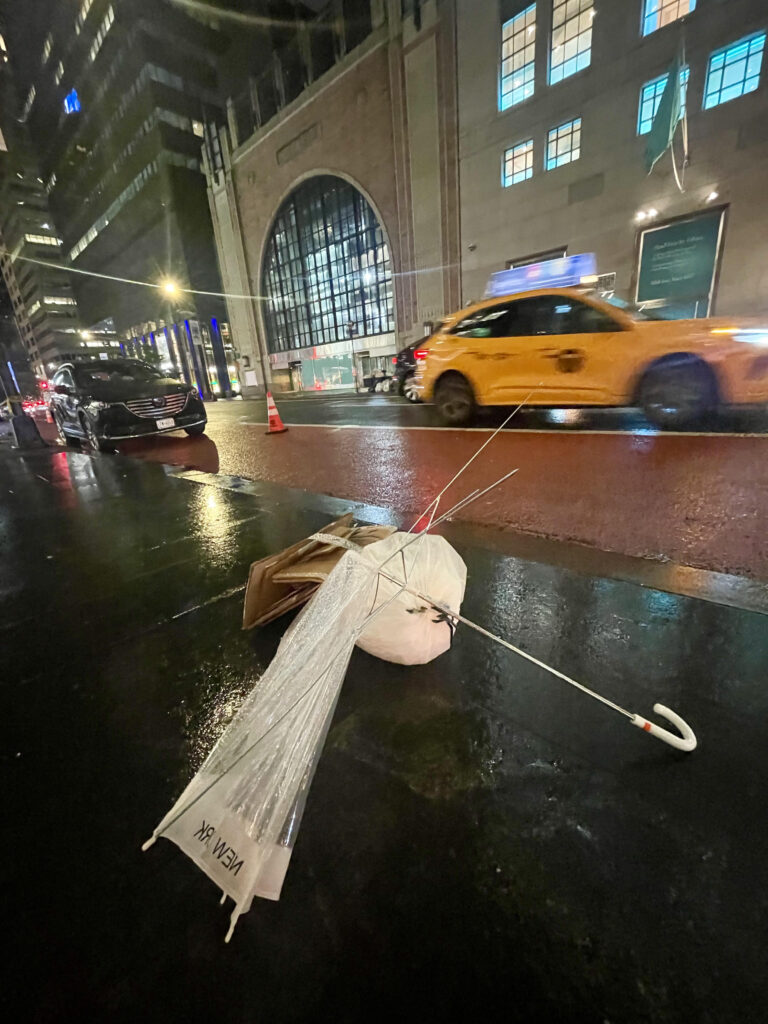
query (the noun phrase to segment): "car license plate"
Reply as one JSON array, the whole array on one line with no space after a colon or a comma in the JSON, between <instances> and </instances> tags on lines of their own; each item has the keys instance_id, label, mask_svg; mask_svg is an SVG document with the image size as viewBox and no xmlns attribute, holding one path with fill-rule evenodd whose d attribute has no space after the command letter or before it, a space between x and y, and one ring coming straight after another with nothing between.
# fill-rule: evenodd
<instances>
[{"instance_id":1,"label":"car license plate","mask_svg":"<svg viewBox=\"0 0 768 1024\"><path fill-rule=\"evenodd\" d=\"M157 428L161 430L171 428L175 426L175 422L174 418L161 418L156 421Z\"/></svg>"}]
</instances>

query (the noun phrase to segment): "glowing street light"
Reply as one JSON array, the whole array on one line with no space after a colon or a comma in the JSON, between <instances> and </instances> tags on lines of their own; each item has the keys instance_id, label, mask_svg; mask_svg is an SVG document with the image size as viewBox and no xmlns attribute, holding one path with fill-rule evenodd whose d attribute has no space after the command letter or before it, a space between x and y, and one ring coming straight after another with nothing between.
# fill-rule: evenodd
<instances>
[{"instance_id":1,"label":"glowing street light","mask_svg":"<svg viewBox=\"0 0 768 1024\"><path fill-rule=\"evenodd\" d=\"M170 298L177 298L180 294L180 290L178 285L172 280L168 279L162 283L161 288L165 295Z\"/></svg>"}]
</instances>

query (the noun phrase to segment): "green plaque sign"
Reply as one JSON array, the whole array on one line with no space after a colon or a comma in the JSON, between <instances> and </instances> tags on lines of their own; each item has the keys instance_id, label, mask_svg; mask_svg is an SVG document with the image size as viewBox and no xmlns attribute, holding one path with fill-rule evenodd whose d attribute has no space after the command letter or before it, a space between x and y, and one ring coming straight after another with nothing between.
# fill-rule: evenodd
<instances>
[{"instance_id":1,"label":"green plaque sign","mask_svg":"<svg viewBox=\"0 0 768 1024\"><path fill-rule=\"evenodd\" d=\"M636 303L658 303L673 316L707 316L710 308L712 287L717 266L723 211L718 209L667 225L643 230L641 237L636 297Z\"/></svg>"}]
</instances>

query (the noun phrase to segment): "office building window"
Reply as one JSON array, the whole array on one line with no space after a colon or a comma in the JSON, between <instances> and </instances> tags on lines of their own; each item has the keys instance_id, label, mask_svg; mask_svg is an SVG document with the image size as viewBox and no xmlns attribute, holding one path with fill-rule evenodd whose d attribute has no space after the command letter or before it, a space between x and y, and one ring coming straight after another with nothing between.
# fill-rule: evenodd
<instances>
[{"instance_id":1,"label":"office building window","mask_svg":"<svg viewBox=\"0 0 768 1024\"><path fill-rule=\"evenodd\" d=\"M668 78L668 72L644 84L641 89L638 113L638 124L637 131L638 135L647 134L651 129L653 120L657 112ZM691 69L687 66L680 71L682 112L684 116L686 109L687 86Z\"/></svg>"},{"instance_id":2,"label":"office building window","mask_svg":"<svg viewBox=\"0 0 768 1024\"><path fill-rule=\"evenodd\" d=\"M642 34L647 35L683 17L693 11L696 7L696 0L644 0Z\"/></svg>"},{"instance_id":3,"label":"office building window","mask_svg":"<svg viewBox=\"0 0 768 1024\"><path fill-rule=\"evenodd\" d=\"M30 88L30 89L22 111L21 118L22 123L26 120L31 111L36 95L36 88L34 84Z\"/></svg>"},{"instance_id":4,"label":"office building window","mask_svg":"<svg viewBox=\"0 0 768 1024\"><path fill-rule=\"evenodd\" d=\"M66 114L72 114L80 111L81 107L77 91L74 87L67 95L62 103Z\"/></svg>"},{"instance_id":5,"label":"office building window","mask_svg":"<svg viewBox=\"0 0 768 1024\"><path fill-rule=\"evenodd\" d=\"M756 90L759 84L766 35L764 31L742 39L713 53L709 60L704 95L704 109L708 109Z\"/></svg>"},{"instance_id":6,"label":"office building window","mask_svg":"<svg viewBox=\"0 0 768 1024\"><path fill-rule=\"evenodd\" d=\"M499 109L503 111L533 95L534 88L536 18L536 4L534 3L517 15L504 23L502 27L502 48L499 90Z\"/></svg>"},{"instance_id":7,"label":"office building window","mask_svg":"<svg viewBox=\"0 0 768 1024\"><path fill-rule=\"evenodd\" d=\"M62 62L59 62L56 68L54 75L55 81L58 86L61 82L63 76L64 68Z\"/></svg>"},{"instance_id":8,"label":"office building window","mask_svg":"<svg viewBox=\"0 0 768 1024\"><path fill-rule=\"evenodd\" d=\"M592 25L595 12L593 0L553 0L553 22L550 61L550 84L555 84L589 66L591 58Z\"/></svg>"},{"instance_id":9,"label":"office building window","mask_svg":"<svg viewBox=\"0 0 768 1024\"><path fill-rule=\"evenodd\" d=\"M332 175L322 175L306 180L293 191L280 207L269 235L262 274L262 292L268 297L264 307L269 352L278 352L392 332L394 328L394 305L390 256L381 225L367 200L349 183Z\"/></svg>"},{"instance_id":10,"label":"office building window","mask_svg":"<svg viewBox=\"0 0 768 1024\"><path fill-rule=\"evenodd\" d=\"M77 16L75 26L77 34L79 34L91 8L93 0L83 0Z\"/></svg>"},{"instance_id":11,"label":"office building window","mask_svg":"<svg viewBox=\"0 0 768 1024\"><path fill-rule=\"evenodd\" d=\"M551 170L579 159L580 155L581 127L581 117L552 128L548 133L545 169Z\"/></svg>"},{"instance_id":12,"label":"office building window","mask_svg":"<svg viewBox=\"0 0 768 1024\"><path fill-rule=\"evenodd\" d=\"M62 240L56 237L38 234L32 234L28 233L24 235L24 241L35 244L54 246L59 246L62 244Z\"/></svg>"},{"instance_id":13,"label":"office building window","mask_svg":"<svg viewBox=\"0 0 768 1024\"><path fill-rule=\"evenodd\" d=\"M89 58L92 63L99 52L109 30L114 22L114 8L110 5L100 26L94 38L90 51Z\"/></svg>"},{"instance_id":14,"label":"office building window","mask_svg":"<svg viewBox=\"0 0 768 1024\"><path fill-rule=\"evenodd\" d=\"M48 60L50 56L52 48L52 37L49 32L46 38L44 44L42 55L42 63L45 64Z\"/></svg>"},{"instance_id":15,"label":"office building window","mask_svg":"<svg viewBox=\"0 0 768 1024\"><path fill-rule=\"evenodd\" d=\"M502 186L507 187L531 178L533 174L533 140L528 140L506 150L502 162Z\"/></svg>"}]
</instances>

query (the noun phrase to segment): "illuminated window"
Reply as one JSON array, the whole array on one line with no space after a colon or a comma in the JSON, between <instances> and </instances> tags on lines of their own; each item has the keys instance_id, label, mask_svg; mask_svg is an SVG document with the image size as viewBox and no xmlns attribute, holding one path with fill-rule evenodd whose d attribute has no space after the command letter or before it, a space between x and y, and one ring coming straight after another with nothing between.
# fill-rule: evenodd
<instances>
[{"instance_id":1,"label":"illuminated window","mask_svg":"<svg viewBox=\"0 0 768 1024\"><path fill-rule=\"evenodd\" d=\"M28 314L30 317L36 313L41 307L41 303L38 301L36 301L29 307Z\"/></svg>"},{"instance_id":2,"label":"illuminated window","mask_svg":"<svg viewBox=\"0 0 768 1024\"><path fill-rule=\"evenodd\" d=\"M579 159L580 155L581 127L581 117L550 130L548 134L545 166L545 170L551 170Z\"/></svg>"},{"instance_id":3,"label":"illuminated window","mask_svg":"<svg viewBox=\"0 0 768 1024\"><path fill-rule=\"evenodd\" d=\"M65 98L63 104L65 113L70 114L81 111L81 107L77 91L74 87Z\"/></svg>"},{"instance_id":4,"label":"illuminated window","mask_svg":"<svg viewBox=\"0 0 768 1024\"><path fill-rule=\"evenodd\" d=\"M63 76L64 68L62 62L59 62L56 68L54 76L56 84L59 85Z\"/></svg>"},{"instance_id":5,"label":"illuminated window","mask_svg":"<svg viewBox=\"0 0 768 1024\"><path fill-rule=\"evenodd\" d=\"M534 88L536 18L536 5L535 3L502 25L502 53L499 92L499 109L503 111L533 95Z\"/></svg>"},{"instance_id":6,"label":"illuminated window","mask_svg":"<svg viewBox=\"0 0 768 1024\"><path fill-rule=\"evenodd\" d=\"M387 243L377 216L363 195L347 182L332 175L318 175L300 184L281 205L268 239L262 279L262 292L268 297L264 307L269 352L276 352L348 340L352 332L359 337L394 332L394 307L391 262Z\"/></svg>"},{"instance_id":7,"label":"illuminated window","mask_svg":"<svg viewBox=\"0 0 768 1024\"><path fill-rule=\"evenodd\" d=\"M101 47L106 36L114 21L114 8L110 5L100 26L94 38L90 51L89 58L92 63L94 61Z\"/></svg>"},{"instance_id":8,"label":"illuminated window","mask_svg":"<svg viewBox=\"0 0 768 1024\"><path fill-rule=\"evenodd\" d=\"M202 122L193 119L191 123L192 127L192 132L197 136L202 138L204 134L204 127Z\"/></svg>"},{"instance_id":9,"label":"illuminated window","mask_svg":"<svg viewBox=\"0 0 768 1024\"><path fill-rule=\"evenodd\" d=\"M46 38L44 44L42 55L42 63L45 64L48 60L50 56L52 48L52 37L49 32Z\"/></svg>"},{"instance_id":10,"label":"illuminated window","mask_svg":"<svg viewBox=\"0 0 768 1024\"><path fill-rule=\"evenodd\" d=\"M36 94L36 86L33 84L30 89L22 111L21 120L25 122L32 108Z\"/></svg>"},{"instance_id":11,"label":"illuminated window","mask_svg":"<svg viewBox=\"0 0 768 1024\"><path fill-rule=\"evenodd\" d=\"M71 250L68 259L72 262L85 250L126 204L141 191L150 178L158 172L158 162L153 160L143 168L133 180L94 223Z\"/></svg>"},{"instance_id":12,"label":"illuminated window","mask_svg":"<svg viewBox=\"0 0 768 1024\"><path fill-rule=\"evenodd\" d=\"M554 84L582 70L591 64L592 23L595 13L593 0L553 0L553 22L550 61L550 83Z\"/></svg>"},{"instance_id":13,"label":"illuminated window","mask_svg":"<svg viewBox=\"0 0 768 1024\"><path fill-rule=\"evenodd\" d=\"M77 16L75 27L78 34L79 34L90 10L93 0L83 0Z\"/></svg>"},{"instance_id":14,"label":"illuminated window","mask_svg":"<svg viewBox=\"0 0 768 1024\"><path fill-rule=\"evenodd\" d=\"M715 52L710 56L704 93L704 109L708 109L756 90L759 84L766 34L762 32L742 39L726 47Z\"/></svg>"},{"instance_id":15,"label":"illuminated window","mask_svg":"<svg viewBox=\"0 0 768 1024\"><path fill-rule=\"evenodd\" d=\"M653 120L657 112L668 78L668 73L646 83L641 89L638 114L638 124L637 131L638 135L647 134L651 129ZM686 107L687 86L691 69L687 66L680 71L681 89L681 115L685 115Z\"/></svg>"},{"instance_id":16,"label":"illuminated window","mask_svg":"<svg viewBox=\"0 0 768 1024\"><path fill-rule=\"evenodd\" d=\"M38 234L24 234L24 240L29 243L53 246L59 246L62 244L62 240L56 237Z\"/></svg>"},{"instance_id":17,"label":"illuminated window","mask_svg":"<svg viewBox=\"0 0 768 1024\"><path fill-rule=\"evenodd\" d=\"M506 150L504 154L502 166L502 186L507 187L531 178L533 174L533 140L529 140Z\"/></svg>"},{"instance_id":18,"label":"illuminated window","mask_svg":"<svg viewBox=\"0 0 768 1024\"><path fill-rule=\"evenodd\" d=\"M645 0L643 14L642 34L647 35L683 17L693 11L696 7L696 0Z\"/></svg>"},{"instance_id":19,"label":"illuminated window","mask_svg":"<svg viewBox=\"0 0 768 1024\"><path fill-rule=\"evenodd\" d=\"M43 301L45 305L64 306L75 306L76 302L73 298L61 296L44 296Z\"/></svg>"}]
</instances>

